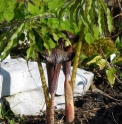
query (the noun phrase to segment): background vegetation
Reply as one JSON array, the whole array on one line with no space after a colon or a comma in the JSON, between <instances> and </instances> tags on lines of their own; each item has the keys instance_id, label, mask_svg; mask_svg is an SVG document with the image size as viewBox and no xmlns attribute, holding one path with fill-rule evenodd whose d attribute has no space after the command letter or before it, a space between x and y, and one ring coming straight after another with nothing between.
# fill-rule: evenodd
<instances>
[{"instance_id":1,"label":"background vegetation","mask_svg":"<svg viewBox=\"0 0 122 124\"><path fill-rule=\"evenodd\" d=\"M0 8L0 29L1 33L0 38L0 57L3 61L10 53L11 55L16 54L11 51L20 51L24 58L34 60L38 58L36 53L41 51L45 49L49 50L59 46L58 41L61 38L65 38L66 42L65 46L71 45L69 39L60 31L64 30L68 31L74 34L79 35L79 40L72 45L75 51L76 55L72 63L73 67L73 71L71 81L72 89L75 81L76 70L78 66L83 68L87 66L93 71L94 69L98 70L100 69L104 71L111 86L115 85L114 84L116 79L120 82L119 78L121 78L122 74L121 72L115 65L121 66L122 61L121 52L122 48L121 41L120 37L113 37L114 34L117 34L117 30L120 33L122 28L121 23L116 22L116 17L112 17L112 8L108 7L103 0L54 0L48 1L50 0L38 0L34 1L30 0L11 0L7 1L5 0L1 0ZM112 54L116 54L116 57L112 61L108 61L110 60ZM55 43L53 42L53 38L57 42Z\"/></svg>"}]
</instances>

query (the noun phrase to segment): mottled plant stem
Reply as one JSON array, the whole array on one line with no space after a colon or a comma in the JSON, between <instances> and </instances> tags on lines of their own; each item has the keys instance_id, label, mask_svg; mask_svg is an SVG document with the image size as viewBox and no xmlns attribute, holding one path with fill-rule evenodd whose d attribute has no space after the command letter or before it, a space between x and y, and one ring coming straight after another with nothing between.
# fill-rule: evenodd
<instances>
[{"instance_id":1,"label":"mottled plant stem","mask_svg":"<svg viewBox=\"0 0 122 124\"><path fill-rule=\"evenodd\" d=\"M78 64L81 52L82 44L82 38L84 34L83 33L84 28L85 28L83 24L82 25L82 26L79 39L77 45L75 56L73 66L72 74L71 78L71 82L70 83L73 91L74 91L74 87L76 78L76 74L78 66Z\"/></svg>"},{"instance_id":2,"label":"mottled plant stem","mask_svg":"<svg viewBox=\"0 0 122 124\"><path fill-rule=\"evenodd\" d=\"M47 114L50 106L49 102L50 104L50 100L48 88L47 86L45 77L43 69L40 58L39 57L37 53L37 61L39 69L41 79L42 83L42 85L44 93L46 105L46 112ZM47 115L47 119L48 121L48 117Z\"/></svg>"},{"instance_id":3,"label":"mottled plant stem","mask_svg":"<svg viewBox=\"0 0 122 124\"><path fill-rule=\"evenodd\" d=\"M49 109L47 110L48 114L47 112L48 121L47 119L47 124L54 124L54 119L55 121L54 116L54 98L55 94L53 94L55 93L51 94L51 98L49 104Z\"/></svg>"}]
</instances>

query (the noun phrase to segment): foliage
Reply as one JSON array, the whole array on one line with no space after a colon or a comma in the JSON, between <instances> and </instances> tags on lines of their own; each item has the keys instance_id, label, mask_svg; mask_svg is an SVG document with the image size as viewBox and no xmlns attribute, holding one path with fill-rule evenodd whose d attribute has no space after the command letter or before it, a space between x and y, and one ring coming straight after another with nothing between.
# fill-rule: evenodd
<instances>
[{"instance_id":1,"label":"foliage","mask_svg":"<svg viewBox=\"0 0 122 124\"><path fill-rule=\"evenodd\" d=\"M121 61L121 57L120 53L117 48L117 44L120 48L121 45L117 41L115 46L114 42L109 38L111 37L107 37L113 30L113 19L111 15L111 13L109 9L106 5L103 0L93 1L95 0L89 0L85 1L85 0L80 1L76 0L75 1L69 0L71 1L67 1L62 8L59 13L59 17L62 18L62 14L64 11L65 15L67 12L67 17L72 25L73 21L74 23L75 21L78 26L81 26L79 22L80 19L82 22L82 27L80 27L80 29L81 31L84 24L85 26L85 27L84 31L80 32L80 36L82 36L80 39L82 43L81 54L82 57L81 56L81 61L84 61L80 64L83 66L84 65L90 66L92 64L98 65L92 67L100 67L100 69L106 69L106 74L107 78L111 85L111 86L115 83L115 79L116 69L107 61L110 57L111 55L115 53L118 54L119 52L119 56L115 56L117 57L111 62L116 63ZM79 52L77 49L77 44L75 44L74 47L75 48L77 52L75 53ZM74 61L74 65L78 64L78 60L76 64ZM83 58L82 58L83 56L85 57Z\"/></svg>"},{"instance_id":2,"label":"foliage","mask_svg":"<svg viewBox=\"0 0 122 124\"><path fill-rule=\"evenodd\" d=\"M110 11L103 0L62 0L51 0L53 1L45 0L38 0L34 1L30 0L8 0L10 1L1 0L0 8L0 30L2 33L0 36L0 57L2 61L7 57L10 52L14 47L18 46L20 40L27 38L29 42L29 45L26 50L26 60L38 58L37 53L41 51L45 48L49 51L51 49L59 46L58 40L63 37L65 40L67 46L71 45L68 38L60 31L66 30L71 32L75 34L79 34L79 38L78 42L74 43L73 46L76 53L76 57L74 58L72 78L71 77L71 82L72 90L74 85L78 64L82 57L83 64L89 66L92 64L95 64L101 68L99 69L106 69L106 74L109 82L113 85L115 80L114 76L116 72L115 68L112 67L107 60L111 54L115 53L117 54L116 58L112 62L113 64L121 62L122 60L120 52L118 50L122 48L119 39L116 40L116 47L110 38L106 37L113 31L113 19ZM49 95L46 86L45 93L45 97L46 101L49 101ZM41 69L40 61L39 59L38 64L40 68L40 73L44 73ZM57 42L53 43L53 38ZM45 79L44 83L43 87L45 87Z\"/></svg>"},{"instance_id":3,"label":"foliage","mask_svg":"<svg viewBox=\"0 0 122 124\"><path fill-rule=\"evenodd\" d=\"M16 120L15 117L14 113L10 110L12 109L6 110L5 104L4 106L2 103L1 108L1 113L2 117L0 119L4 119L3 118L8 122L11 124L20 123L22 123L23 119L20 117L16 117ZM15 106L14 105L14 107L15 107Z\"/></svg>"}]
</instances>

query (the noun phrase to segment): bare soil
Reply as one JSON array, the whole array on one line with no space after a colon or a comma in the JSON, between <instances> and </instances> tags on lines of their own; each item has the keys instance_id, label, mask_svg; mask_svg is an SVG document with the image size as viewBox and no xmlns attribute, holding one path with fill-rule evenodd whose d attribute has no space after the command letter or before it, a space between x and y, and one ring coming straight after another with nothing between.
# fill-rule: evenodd
<instances>
[{"instance_id":1,"label":"bare soil","mask_svg":"<svg viewBox=\"0 0 122 124\"><path fill-rule=\"evenodd\" d=\"M94 81L94 85L93 85L96 90L93 89L93 87L89 89L84 96L80 96L76 98L74 98L75 112L75 117L74 124L122 124L122 83L117 81L116 82L112 89L106 78L105 79L103 74L102 76L97 77ZM42 112L39 112L41 113L37 116L24 116L20 118L19 116L13 116L8 119L9 118L5 118L0 120L0 124L9 124L10 122L10 118L11 120L13 119L16 124L46 124L46 114L44 111L42 116ZM65 122L65 111L63 110L55 110L55 124L64 124ZM97 75L96 73L95 75Z\"/></svg>"}]
</instances>

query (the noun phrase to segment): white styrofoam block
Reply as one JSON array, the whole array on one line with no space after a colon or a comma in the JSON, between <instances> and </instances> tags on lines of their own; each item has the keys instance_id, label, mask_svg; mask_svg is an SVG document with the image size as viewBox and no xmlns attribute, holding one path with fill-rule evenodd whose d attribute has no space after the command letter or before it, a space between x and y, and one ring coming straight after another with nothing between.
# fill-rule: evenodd
<instances>
[{"instance_id":1,"label":"white styrofoam block","mask_svg":"<svg viewBox=\"0 0 122 124\"><path fill-rule=\"evenodd\" d=\"M28 69L26 60L22 59L23 58L19 58L17 59L8 59L4 60L1 64L0 82L0 93L1 91L0 97L7 96L6 99L9 103L12 110L17 116L17 114L24 115L38 115L40 111L43 108L44 111L46 107L42 108L45 103L44 94L43 95L42 85L39 72L37 63L35 62L28 62L29 68L30 69ZM74 92L74 96L76 96L83 95L89 88L93 81L94 75L93 73L78 68L77 70L75 87ZM62 69L62 67L59 75L58 86L56 94L61 96L56 96L55 99L55 107L56 109L60 109L65 107L64 88L64 82L65 78ZM46 67L44 63L42 63L43 69L45 74L46 80L47 82L47 76ZM71 73L72 71L72 66L71 68Z\"/></svg>"},{"instance_id":2,"label":"white styrofoam block","mask_svg":"<svg viewBox=\"0 0 122 124\"><path fill-rule=\"evenodd\" d=\"M41 88L39 89L35 89L28 92L19 93L15 95L7 97L4 98L9 102L10 108L15 115L19 115L17 114L24 115L22 114L27 115L37 115L41 114L40 111L42 111L46 110L45 100L44 98L43 89ZM64 95L60 96L56 96L54 100L55 100L55 106L59 106L61 107L55 107L59 109L63 106L60 106L62 104L64 107L65 100Z\"/></svg>"},{"instance_id":3,"label":"white styrofoam block","mask_svg":"<svg viewBox=\"0 0 122 124\"><path fill-rule=\"evenodd\" d=\"M19 93L15 95L7 97L4 98L9 102L9 104L11 109L14 113L16 115L20 114L21 115L38 115L40 114L40 110L44 109L42 110L45 110L46 109L45 106L45 102L44 95L42 89L42 88L38 89L32 90L28 92ZM44 108L43 107L44 105Z\"/></svg>"},{"instance_id":4,"label":"white styrofoam block","mask_svg":"<svg viewBox=\"0 0 122 124\"><path fill-rule=\"evenodd\" d=\"M29 69L28 69L26 60L22 59L23 58L19 58L17 59L9 59L8 61L8 59L2 62L1 64L0 83L0 93L1 91L0 97L11 95L13 95L17 93L22 92L28 91L34 89L35 89L42 86L39 72L37 63L35 62L28 62ZM46 72L45 64L43 64L44 69Z\"/></svg>"},{"instance_id":5,"label":"white styrofoam block","mask_svg":"<svg viewBox=\"0 0 122 124\"><path fill-rule=\"evenodd\" d=\"M76 78L77 79L75 85L74 91L74 95L77 96L79 94L80 95L84 95L86 91L90 88L91 84L93 83L94 75L92 72L87 71L83 69L79 69L78 67L77 71Z\"/></svg>"},{"instance_id":6,"label":"white styrofoam block","mask_svg":"<svg viewBox=\"0 0 122 124\"><path fill-rule=\"evenodd\" d=\"M76 94L82 95L87 91L93 82L94 74L91 72L87 71L83 69L78 68L77 70L76 77L75 86L74 91L74 95L78 95ZM62 68L61 69L59 76L59 80L56 94L59 95L63 95L64 93L64 81L65 79ZM70 76L72 73L72 69L73 69L71 66L71 72Z\"/></svg>"},{"instance_id":7,"label":"white styrofoam block","mask_svg":"<svg viewBox=\"0 0 122 124\"><path fill-rule=\"evenodd\" d=\"M38 68L37 62L28 62L29 69L28 69L26 60L25 60L21 58L16 58L18 59L8 59L4 60L1 64L0 83L0 89L1 95L0 93L0 98L4 96L14 95L15 94L20 92L24 92L39 88L39 87L43 86L42 85ZM93 80L94 74L90 72L78 68L77 71L75 87L74 93L77 94L85 94L83 93L87 91L90 86ZM65 78L62 69L62 67L59 76L58 85L56 94L59 95L63 95L64 93L64 82ZM42 63L43 69L45 74L46 80L47 82L47 74L46 67L44 63ZM72 73L72 69L71 67L71 71Z\"/></svg>"}]
</instances>

